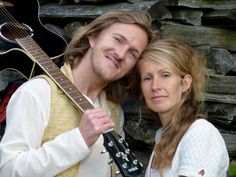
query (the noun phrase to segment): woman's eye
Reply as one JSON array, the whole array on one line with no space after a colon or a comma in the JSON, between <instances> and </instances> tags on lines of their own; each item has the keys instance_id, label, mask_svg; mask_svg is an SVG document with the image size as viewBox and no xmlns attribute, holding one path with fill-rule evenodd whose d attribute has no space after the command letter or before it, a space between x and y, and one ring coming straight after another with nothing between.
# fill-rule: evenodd
<instances>
[{"instance_id":1,"label":"woman's eye","mask_svg":"<svg viewBox=\"0 0 236 177\"><path fill-rule=\"evenodd\" d=\"M162 73L161 76L163 78L169 78L171 76L170 73Z\"/></svg>"},{"instance_id":2,"label":"woman's eye","mask_svg":"<svg viewBox=\"0 0 236 177\"><path fill-rule=\"evenodd\" d=\"M150 76L146 76L145 78L144 76L142 80L145 81L151 80L151 77Z\"/></svg>"}]
</instances>

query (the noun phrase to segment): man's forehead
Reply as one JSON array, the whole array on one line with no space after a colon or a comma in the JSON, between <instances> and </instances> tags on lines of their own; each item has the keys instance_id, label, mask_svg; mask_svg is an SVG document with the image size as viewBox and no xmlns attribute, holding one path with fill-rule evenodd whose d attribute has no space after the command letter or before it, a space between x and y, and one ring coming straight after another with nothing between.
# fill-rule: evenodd
<instances>
[{"instance_id":1,"label":"man's forehead","mask_svg":"<svg viewBox=\"0 0 236 177\"><path fill-rule=\"evenodd\" d=\"M110 30L125 29L121 31L115 31L118 32L124 32L128 30L126 29L133 28L142 29L139 25L130 23L131 24L127 23L119 23L117 22L113 24L106 28L105 30Z\"/></svg>"}]
</instances>

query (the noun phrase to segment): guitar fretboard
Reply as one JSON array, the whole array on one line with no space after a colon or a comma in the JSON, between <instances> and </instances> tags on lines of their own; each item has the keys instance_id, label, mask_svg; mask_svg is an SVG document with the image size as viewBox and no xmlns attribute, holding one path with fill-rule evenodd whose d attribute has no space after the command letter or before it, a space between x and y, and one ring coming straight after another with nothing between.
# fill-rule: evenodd
<instances>
[{"instance_id":1,"label":"guitar fretboard","mask_svg":"<svg viewBox=\"0 0 236 177\"><path fill-rule=\"evenodd\" d=\"M34 60L46 73L64 92L82 111L86 111L84 110L89 109L95 108L90 103L74 85L64 74L59 68L49 57L39 46L30 36L27 36L23 38L17 38L16 40L22 48L26 51L30 58Z\"/></svg>"},{"instance_id":2,"label":"guitar fretboard","mask_svg":"<svg viewBox=\"0 0 236 177\"><path fill-rule=\"evenodd\" d=\"M22 6L22 10L24 6L23 4L31 2L34 3L34 0L26 1L28 2L23 3L19 1L14 1L12 5L11 3L4 4L3 1L0 1L0 22L2 22L1 29L1 37L6 41L15 43L16 41L18 45L24 49L24 53L45 72L72 102L83 112L88 109L93 109L94 107L64 74L60 69L47 54L48 52L44 52L40 47L40 45L31 38L31 34L34 34L30 26L26 25L23 23L18 23L16 19L11 15L5 7L19 7L14 11L18 11L23 12L18 8ZM130 152L128 145L121 136L113 130L102 133L104 140L104 146L114 160L123 177L137 177L141 176L143 169L142 164L138 162L133 153ZM38 2L36 3L35 5L38 5ZM31 4L32 8L34 4ZM33 11L29 14L33 13Z\"/></svg>"}]
</instances>

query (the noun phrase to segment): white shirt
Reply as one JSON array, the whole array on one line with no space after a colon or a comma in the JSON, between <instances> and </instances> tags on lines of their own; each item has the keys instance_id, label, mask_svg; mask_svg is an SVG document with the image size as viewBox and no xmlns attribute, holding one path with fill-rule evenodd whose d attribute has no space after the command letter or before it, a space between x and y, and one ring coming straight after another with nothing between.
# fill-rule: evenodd
<instances>
[{"instance_id":1,"label":"white shirt","mask_svg":"<svg viewBox=\"0 0 236 177\"><path fill-rule=\"evenodd\" d=\"M53 140L45 143L41 147L41 141L44 134L44 131L47 126L50 112L51 91L50 86L45 79L38 78L30 81L21 86L13 95L7 108L7 115L8 113L6 130L0 145L0 177L52 177L76 163L80 162L78 177L110 177L110 166L108 165L109 155L108 153L101 154L101 151L105 149L103 145L103 136L101 135L95 144L90 149L86 144L80 132L79 128L75 128L69 131L62 133ZM123 113L121 109L122 114L120 127L123 127L124 119ZM95 107L99 106L99 102L98 99L94 105Z\"/></svg>"},{"instance_id":2,"label":"white shirt","mask_svg":"<svg viewBox=\"0 0 236 177\"><path fill-rule=\"evenodd\" d=\"M203 119L199 119L194 122L187 131L181 140L178 146L172 162L172 168L164 170L164 177L177 177L181 176L196 177L203 177L198 173L202 170L204 170L204 177L225 177L228 169L229 163L229 158L225 143L219 131L209 122ZM158 171L151 169L151 164L153 157L153 153L152 153L146 172L145 177L161 177ZM160 138L162 133L162 129L159 129L156 134L156 143L160 142Z\"/></svg>"}]
</instances>

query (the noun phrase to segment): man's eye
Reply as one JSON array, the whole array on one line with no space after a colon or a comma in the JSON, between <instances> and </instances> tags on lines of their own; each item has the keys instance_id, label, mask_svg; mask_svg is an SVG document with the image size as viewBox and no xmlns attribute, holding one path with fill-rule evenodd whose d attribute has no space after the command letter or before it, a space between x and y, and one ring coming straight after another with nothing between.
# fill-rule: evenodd
<instances>
[{"instance_id":1,"label":"man's eye","mask_svg":"<svg viewBox=\"0 0 236 177\"><path fill-rule=\"evenodd\" d=\"M138 55L135 53L131 52L130 54L132 58L132 59L137 60L138 59Z\"/></svg>"},{"instance_id":2,"label":"man's eye","mask_svg":"<svg viewBox=\"0 0 236 177\"><path fill-rule=\"evenodd\" d=\"M117 37L114 37L116 41L120 43L121 41L121 39Z\"/></svg>"}]
</instances>

